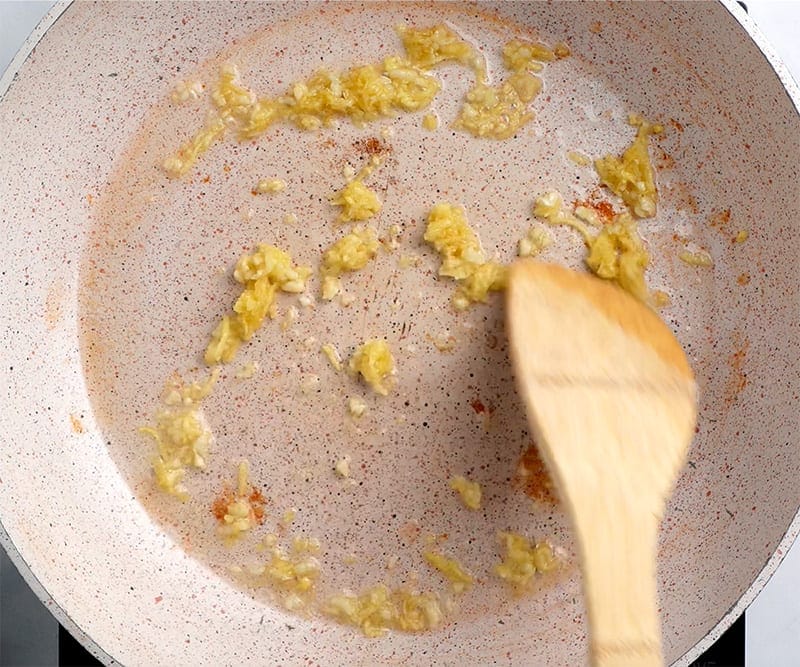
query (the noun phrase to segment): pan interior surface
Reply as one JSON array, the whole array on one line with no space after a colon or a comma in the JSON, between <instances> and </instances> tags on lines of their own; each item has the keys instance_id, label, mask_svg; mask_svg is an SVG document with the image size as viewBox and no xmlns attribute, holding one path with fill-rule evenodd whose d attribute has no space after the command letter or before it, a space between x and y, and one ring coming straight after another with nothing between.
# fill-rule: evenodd
<instances>
[{"instance_id":1,"label":"pan interior surface","mask_svg":"<svg viewBox=\"0 0 800 667\"><path fill-rule=\"evenodd\" d=\"M639 224L651 259L647 283L670 297L661 313L687 351L701 389L697 437L663 523L658 567L666 658L677 661L711 630L763 570L798 510L793 484L800 470L794 402L798 369L796 265L800 136L797 113L767 61L723 7L713 3L604 5L526 3L169 5L77 3L49 30L0 104L0 123L9 139L0 151L9 186L0 203L9 232L1 281L4 350L0 514L7 536L54 602L109 655L123 663L223 664L251 660L375 664L504 660L514 664L579 664L586 652L583 607L570 530L558 506L530 500L517 480L519 459L532 443L507 359L501 295L458 313L451 308L454 282L437 276L439 259L423 239L428 211L440 201L462 206L487 255L508 264L531 225L534 198L555 189L569 202L589 199L599 186L594 169L567 156L620 154L634 138L629 113L663 124L666 132L650 143L660 194L658 215ZM205 123L220 66L235 63L244 85L273 96L322 67L338 71L403 52L395 25L426 27L445 22L486 56L490 77L502 76L501 48L511 37L569 44L571 56L547 64L533 120L508 141L477 139L450 127L474 73L450 64L433 71L443 87L430 109L356 127L346 121L311 133L277 124L255 141L219 140L182 179L167 179L161 163ZM321 253L346 232L328 199L375 155L381 162L365 182L384 204L373 223L384 243L372 263L341 279L354 303L321 302L317 278L308 283L317 303L304 307L292 293L279 295L278 314L242 346L202 405L213 437L205 470L186 472L187 502L160 493L152 478L153 443L138 429L152 421L170 377L201 380L209 373L201 358L211 332L242 291L231 275L237 259L261 243L273 244L316 271ZM317 599L384 584L441 594L454 602L441 629L371 638L319 615L289 612L283 590L253 584L249 571L269 559L262 541L269 533L288 549L296 537L319 540ZM519 598L492 572L501 555L498 531L511 531L553 544L563 567ZM365 339L386 338L398 364L395 389L383 397L331 365L319 348L331 343L346 360ZM221 540L213 501L234 485L241 460L264 498L264 523L231 546ZM471 590L455 597L422 556L431 549L457 558L475 577ZM552 228L553 243L541 258L579 268L586 253L580 237L568 228ZM482 484L481 510L468 511L448 484L458 474ZM198 100L178 105L169 94L179 81L206 85ZM678 255L700 249L714 259L711 268L688 265ZM260 179L282 179L287 187L274 195L251 192ZM355 419L346 406L353 396L365 401L367 413ZM438 129L422 127L424 113L436 113ZM346 458L349 475L334 470Z\"/></svg>"}]
</instances>

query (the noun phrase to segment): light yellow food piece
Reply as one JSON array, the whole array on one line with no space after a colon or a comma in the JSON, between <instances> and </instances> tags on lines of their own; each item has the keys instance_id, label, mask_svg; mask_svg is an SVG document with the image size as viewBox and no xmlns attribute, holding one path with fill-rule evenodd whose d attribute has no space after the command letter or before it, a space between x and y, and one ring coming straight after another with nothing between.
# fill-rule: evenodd
<instances>
[{"instance_id":1,"label":"light yellow food piece","mask_svg":"<svg viewBox=\"0 0 800 667\"><path fill-rule=\"evenodd\" d=\"M714 263L712 258L706 251L692 252L684 250L685 251L680 252L678 256L681 261L691 266L698 267L712 267Z\"/></svg>"},{"instance_id":2,"label":"light yellow food piece","mask_svg":"<svg viewBox=\"0 0 800 667\"><path fill-rule=\"evenodd\" d=\"M387 342L382 339L372 339L367 341L356 350L349 362L350 372L354 374L358 373L377 394L388 395L391 385L392 377L396 371L395 366L395 361Z\"/></svg>"},{"instance_id":3,"label":"light yellow food piece","mask_svg":"<svg viewBox=\"0 0 800 667\"><path fill-rule=\"evenodd\" d=\"M590 231L586 225L575 216L569 213L564 207L563 197L556 191L551 191L536 198L533 209L534 215L543 219L552 225L562 225L571 227L580 233L586 243L591 240L592 236Z\"/></svg>"},{"instance_id":4,"label":"light yellow food piece","mask_svg":"<svg viewBox=\"0 0 800 667\"><path fill-rule=\"evenodd\" d=\"M258 369L258 363L251 361L241 367L236 371L235 376L238 379L249 379L253 377Z\"/></svg>"},{"instance_id":5,"label":"light yellow food piece","mask_svg":"<svg viewBox=\"0 0 800 667\"><path fill-rule=\"evenodd\" d=\"M550 192L537 198L534 207L534 214L546 220L551 224L571 226L581 234L589 252L585 260L588 268L597 276L615 282L624 289L646 303L653 303L653 297L648 290L645 279L645 272L649 263L649 256L639 235L637 222L626 212L617 215L610 225L602 226L599 233L595 234L583 222L563 208L564 203L560 193Z\"/></svg>"},{"instance_id":6,"label":"light yellow food piece","mask_svg":"<svg viewBox=\"0 0 800 667\"><path fill-rule=\"evenodd\" d=\"M212 92L212 99L219 111L222 118L228 120L245 118L249 115L250 109L255 100L254 94L241 84L237 67L231 63L221 65L218 83Z\"/></svg>"},{"instance_id":7,"label":"light yellow food piece","mask_svg":"<svg viewBox=\"0 0 800 667\"><path fill-rule=\"evenodd\" d=\"M234 271L234 278L245 286L233 307L233 314L225 315L212 333L204 358L208 365L231 362L242 342L249 340L267 316L274 317L274 304L277 290L292 293L299 293L305 290L306 281L311 274L311 268L294 265L289 255L276 247L261 243L252 254L245 255L238 261Z\"/></svg>"},{"instance_id":8,"label":"light yellow food piece","mask_svg":"<svg viewBox=\"0 0 800 667\"><path fill-rule=\"evenodd\" d=\"M421 257L417 255L401 255L398 261L398 266L402 269L406 269L418 266L421 261Z\"/></svg>"},{"instance_id":9,"label":"light yellow food piece","mask_svg":"<svg viewBox=\"0 0 800 667\"><path fill-rule=\"evenodd\" d=\"M324 603L322 610L324 614L342 623L359 628L366 637L380 637L390 629L408 632L420 632L438 628L445 618L440 599L432 593L422 593L401 589L390 590L384 585L377 585L358 595L350 593L332 596Z\"/></svg>"},{"instance_id":10,"label":"light yellow food piece","mask_svg":"<svg viewBox=\"0 0 800 667\"><path fill-rule=\"evenodd\" d=\"M479 483L467 480L464 476L454 476L450 481L450 488L457 492L464 506L471 510L476 510L480 509L482 494L481 487Z\"/></svg>"},{"instance_id":11,"label":"light yellow food piece","mask_svg":"<svg viewBox=\"0 0 800 667\"><path fill-rule=\"evenodd\" d=\"M363 398L357 396L349 397L348 404L348 410L351 416L358 418L362 417L367 412L367 405Z\"/></svg>"},{"instance_id":12,"label":"light yellow food piece","mask_svg":"<svg viewBox=\"0 0 800 667\"><path fill-rule=\"evenodd\" d=\"M531 227L526 236L521 239L518 244L518 257L533 257L537 255L552 244L552 236L546 230L539 227Z\"/></svg>"},{"instance_id":13,"label":"light yellow food piece","mask_svg":"<svg viewBox=\"0 0 800 667\"><path fill-rule=\"evenodd\" d=\"M362 269L376 255L379 245L376 232L373 228L357 228L338 240L323 254L322 269L324 275L337 277L346 272L356 271Z\"/></svg>"},{"instance_id":14,"label":"light yellow food piece","mask_svg":"<svg viewBox=\"0 0 800 667\"><path fill-rule=\"evenodd\" d=\"M341 190L336 193L330 200L332 204L341 208L337 221L343 223L366 220L374 216L381 210L382 204L376 193L363 184L358 178L351 181Z\"/></svg>"},{"instance_id":15,"label":"light yellow food piece","mask_svg":"<svg viewBox=\"0 0 800 667\"><path fill-rule=\"evenodd\" d=\"M157 446L157 456L151 461L157 485L165 492L186 501L188 493L182 483L185 476L186 467L204 468L213 435L204 418L201 406L202 400L210 394L220 372L216 368L205 381L186 385L177 377L172 379L165 390L162 407L155 414L155 423L140 428L139 432L152 438Z\"/></svg>"},{"instance_id":16,"label":"light yellow food piece","mask_svg":"<svg viewBox=\"0 0 800 667\"><path fill-rule=\"evenodd\" d=\"M532 543L529 539L519 534L511 532L500 532L499 537L504 552L502 561L494 566L494 573L509 584L517 594L522 593L529 587L536 573L544 574L553 570L559 565L550 545L545 542Z\"/></svg>"},{"instance_id":17,"label":"light yellow food piece","mask_svg":"<svg viewBox=\"0 0 800 667\"><path fill-rule=\"evenodd\" d=\"M748 240L749 236L749 232L746 230L740 230L734 238L734 242L739 243L743 243Z\"/></svg>"},{"instance_id":18,"label":"light yellow food piece","mask_svg":"<svg viewBox=\"0 0 800 667\"><path fill-rule=\"evenodd\" d=\"M566 155L569 160L578 166L588 166L592 164L592 160L584 154L576 151L568 151Z\"/></svg>"},{"instance_id":19,"label":"light yellow food piece","mask_svg":"<svg viewBox=\"0 0 800 667\"><path fill-rule=\"evenodd\" d=\"M637 224L626 212L616 216L612 223L604 227L600 233L588 242L589 252L586 261L588 268L599 277L614 281L622 288L644 302L649 303L651 299L645 280L645 272L649 262L649 256L638 233Z\"/></svg>"},{"instance_id":20,"label":"light yellow food piece","mask_svg":"<svg viewBox=\"0 0 800 667\"><path fill-rule=\"evenodd\" d=\"M217 117L212 120L185 143L172 155L166 158L163 163L163 167L169 178L176 178L188 173L201 154L207 151L214 142L222 138L226 129L226 122L221 118Z\"/></svg>"},{"instance_id":21,"label":"light yellow food piece","mask_svg":"<svg viewBox=\"0 0 800 667\"><path fill-rule=\"evenodd\" d=\"M321 295L324 300L332 300L341 290L341 283L339 279L342 273L356 271L361 269L376 255L379 243L375 229L358 227L334 243L323 255L321 271L323 280L322 284Z\"/></svg>"},{"instance_id":22,"label":"light yellow food piece","mask_svg":"<svg viewBox=\"0 0 800 667\"><path fill-rule=\"evenodd\" d=\"M485 256L481 248L478 238L467 222L463 209L447 203L438 203L429 212L424 240L431 244L442 259L439 275L447 276L460 280L466 278L474 272L476 266L485 262Z\"/></svg>"},{"instance_id":23,"label":"light yellow food piece","mask_svg":"<svg viewBox=\"0 0 800 667\"><path fill-rule=\"evenodd\" d=\"M474 578L469 574L457 560L445 556L438 552L429 550L424 552L423 556L427 563L437 570L450 582L452 591L457 594L462 593L474 584Z\"/></svg>"},{"instance_id":24,"label":"light yellow food piece","mask_svg":"<svg viewBox=\"0 0 800 667\"><path fill-rule=\"evenodd\" d=\"M270 559L263 565L255 569L253 574L258 575L261 585L266 585L277 591L280 595L286 608L291 611L297 611L307 607L315 599L316 585L320 575L320 565L315 556L301 551L295 550L288 554L278 547L273 547Z\"/></svg>"},{"instance_id":25,"label":"light yellow food piece","mask_svg":"<svg viewBox=\"0 0 800 667\"><path fill-rule=\"evenodd\" d=\"M489 261L477 266L473 272L461 281L453 301L456 310L465 310L473 303L485 303L488 298L488 293L492 291L502 291L507 287L508 268L493 261Z\"/></svg>"},{"instance_id":26,"label":"light yellow food piece","mask_svg":"<svg viewBox=\"0 0 800 667\"><path fill-rule=\"evenodd\" d=\"M409 61L416 66L426 70L442 62L456 62L472 68L477 72L481 73L485 72L485 66L479 53L467 42L445 25L441 24L424 29L402 26L396 28L404 47Z\"/></svg>"},{"instance_id":27,"label":"light yellow food piece","mask_svg":"<svg viewBox=\"0 0 800 667\"><path fill-rule=\"evenodd\" d=\"M294 83L285 95L278 100L278 114L304 130L313 130L330 123L336 117L346 117L357 125L392 116L399 110L416 111L426 107L440 89L440 82L405 59L395 56L389 56L382 63L358 66L342 73L331 73L323 70L313 74L307 81Z\"/></svg>"},{"instance_id":28,"label":"light yellow food piece","mask_svg":"<svg viewBox=\"0 0 800 667\"><path fill-rule=\"evenodd\" d=\"M242 118L247 114L253 99L253 94L239 84L237 71L233 65L223 65L220 71L219 80L212 93L212 99L217 109L217 115L213 116L192 138L180 147L176 153L165 160L163 166L168 176L175 178L186 174L193 166L201 154L208 150L213 143L223 137L229 121Z\"/></svg>"},{"instance_id":29,"label":"light yellow food piece","mask_svg":"<svg viewBox=\"0 0 800 667\"><path fill-rule=\"evenodd\" d=\"M338 371L341 371L343 367L341 357L338 351L334 345L330 343L322 344L321 350L326 357L333 368Z\"/></svg>"},{"instance_id":30,"label":"light yellow food piece","mask_svg":"<svg viewBox=\"0 0 800 667\"><path fill-rule=\"evenodd\" d=\"M348 478L350 475L350 458L346 456L339 459L336 463L334 468L337 475L343 478Z\"/></svg>"},{"instance_id":31,"label":"light yellow food piece","mask_svg":"<svg viewBox=\"0 0 800 667\"><path fill-rule=\"evenodd\" d=\"M463 209L447 203L439 203L432 208L429 214L424 240L431 244L440 256L442 261L439 270L439 275L451 277L460 282L453 300L456 309L463 310L473 303L487 301L489 291L499 291L505 288L507 280L507 268L492 261L487 261L476 235L467 222Z\"/></svg>"},{"instance_id":32,"label":"light yellow food piece","mask_svg":"<svg viewBox=\"0 0 800 667\"><path fill-rule=\"evenodd\" d=\"M551 49L544 44L521 40L514 39L505 44L503 48L503 63L506 68L512 71L523 71L527 70L536 72L541 71L543 67L542 63L549 62L555 60L555 55Z\"/></svg>"},{"instance_id":33,"label":"light yellow food piece","mask_svg":"<svg viewBox=\"0 0 800 667\"><path fill-rule=\"evenodd\" d=\"M348 118L356 125L392 116L398 111L418 111L428 106L441 87L437 79L403 58L392 56L379 63L355 67L343 73L332 73L322 70L313 74L306 80L291 84L285 94L276 98L265 97L256 99L254 94L240 83L235 67L226 64L221 68L218 82L211 96L217 112L206 125L163 163L168 176L177 177L188 172L202 153L215 141L221 138L229 124L236 129L240 141L257 138L277 122L288 122L303 130L312 131L329 124L336 118Z\"/></svg>"},{"instance_id":34,"label":"light yellow food piece","mask_svg":"<svg viewBox=\"0 0 800 667\"><path fill-rule=\"evenodd\" d=\"M427 114L423 116L422 123L423 128L429 131L433 131L437 129L439 125L439 121L438 117L434 114Z\"/></svg>"},{"instance_id":35,"label":"light yellow food piece","mask_svg":"<svg viewBox=\"0 0 800 667\"><path fill-rule=\"evenodd\" d=\"M237 485L235 494L225 508L225 512L221 518L221 524L218 528L219 535L227 542L231 543L239 539L258 524L255 501L252 495L253 489L249 480L249 467L246 461L241 461L238 467L237 474Z\"/></svg>"},{"instance_id":36,"label":"light yellow food piece","mask_svg":"<svg viewBox=\"0 0 800 667\"><path fill-rule=\"evenodd\" d=\"M297 307L292 305L287 310L283 319L280 324L281 330L286 331L291 328L294 323L297 319L299 314Z\"/></svg>"},{"instance_id":37,"label":"light yellow food piece","mask_svg":"<svg viewBox=\"0 0 800 667\"><path fill-rule=\"evenodd\" d=\"M477 84L467 92L459 115L454 123L454 127L464 130L477 137L501 140L514 136L518 130L533 119L533 113L528 110L527 103L523 97L529 102L532 98L526 92L528 88L523 89L523 96L510 80L495 87L482 83Z\"/></svg>"},{"instance_id":38,"label":"light yellow food piece","mask_svg":"<svg viewBox=\"0 0 800 667\"><path fill-rule=\"evenodd\" d=\"M619 157L608 155L595 161L595 168L602 183L622 199L634 215L640 218L647 218L655 216L657 207L657 193L654 172L648 152L648 139L650 135L663 132L661 125L653 125L636 116L632 116L629 120L631 125L638 127L636 136L630 147Z\"/></svg>"},{"instance_id":39,"label":"light yellow food piece","mask_svg":"<svg viewBox=\"0 0 800 667\"><path fill-rule=\"evenodd\" d=\"M192 100L197 100L202 95L204 88L203 84L198 81L180 81L175 84L171 93L171 98L174 103L178 104L182 104Z\"/></svg>"},{"instance_id":40,"label":"light yellow food piece","mask_svg":"<svg viewBox=\"0 0 800 667\"><path fill-rule=\"evenodd\" d=\"M280 179L275 178L271 179L260 179L254 188L253 191L258 194L276 194L282 191L286 188L286 182Z\"/></svg>"}]
</instances>

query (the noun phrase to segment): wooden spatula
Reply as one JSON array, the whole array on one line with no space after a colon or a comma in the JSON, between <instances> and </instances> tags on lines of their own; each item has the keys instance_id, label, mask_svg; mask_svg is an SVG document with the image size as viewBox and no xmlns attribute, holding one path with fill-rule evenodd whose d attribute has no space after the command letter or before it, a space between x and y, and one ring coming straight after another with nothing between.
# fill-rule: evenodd
<instances>
[{"instance_id":1,"label":"wooden spatula","mask_svg":"<svg viewBox=\"0 0 800 667\"><path fill-rule=\"evenodd\" d=\"M582 567L592 663L599 667L650 667L663 664L656 578L656 550L658 530L667 498L684 463L696 424L696 387L688 360L670 330L652 310L610 283L557 266L523 260L512 266L507 293L507 312L512 361L533 434L576 532Z\"/></svg>"}]
</instances>

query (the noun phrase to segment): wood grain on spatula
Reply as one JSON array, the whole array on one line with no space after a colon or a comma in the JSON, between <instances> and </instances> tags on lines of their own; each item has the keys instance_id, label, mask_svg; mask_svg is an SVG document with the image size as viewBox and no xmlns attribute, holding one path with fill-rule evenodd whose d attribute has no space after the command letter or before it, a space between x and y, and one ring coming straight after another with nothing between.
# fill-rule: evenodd
<instances>
[{"instance_id":1,"label":"wood grain on spatula","mask_svg":"<svg viewBox=\"0 0 800 667\"><path fill-rule=\"evenodd\" d=\"M589 624L592 662L598 666L652 666L663 664L656 578L656 546L660 520L677 476L685 461L696 423L696 385L686 356L670 330L652 310L610 283L557 266L523 260L512 266L507 295L507 311L512 361L533 434L562 501L571 517L579 546Z\"/></svg>"}]
</instances>

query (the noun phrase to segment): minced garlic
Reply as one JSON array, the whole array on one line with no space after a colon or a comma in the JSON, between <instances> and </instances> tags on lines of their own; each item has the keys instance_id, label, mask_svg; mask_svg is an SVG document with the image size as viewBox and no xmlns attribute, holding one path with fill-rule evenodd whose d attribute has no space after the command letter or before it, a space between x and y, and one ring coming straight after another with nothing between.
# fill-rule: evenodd
<instances>
[{"instance_id":1,"label":"minced garlic","mask_svg":"<svg viewBox=\"0 0 800 667\"><path fill-rule=\"evenodd\" d=\"M649 256L638 233L637 224L628 213L622 213L615 217L613 222L602 229L599 234L589 241L589 252L586 262L591 271L601 278L611 280L643 302L650 302L650 296L644 275L649 262Z\"/></svg>"},{"instance_id":2,"label":"minced garlic","mask_svg":"<svg viewBox=\"0 0 800 667\"><path fill-rule=\"evenodd\" d=\"M357 178L352 180L341 190L336 193L330 200L333 205L340 207L341 210L336 221L343 223L366 220L374 216L381 210L382 204L376 193L363 184L361 179Z\"/></svg>"},{"instance_id":3,"label":"minced garlic","mask_svg":"<svg viewBox=\"0 0 800 667\"><path fill-rule=\"evenodd\" d=\"M439 271L439 275L452 277L460 283L453 300L454 306L459 310L465 310L471 303L487 301L489 291L498 291L505 288L507 279L507 268L492 261L487 261L476 235L467 222L463 209L447 203L439 203L432 208L429 214L424 240L431 244L441 257L442 261Z\"/></svg>"},{"instance_id":4,"label":"minced garlic","mask_svg":"<svg viewBox=\"0 0 800 667\"><path fill-rule=\"evenodd\" d=\"M473 578L463 567L457 560L447 557L436 551L424 551L423 556L426 562L442 574L450 583L451 588L454 593L459 594L471 587L474 582Z\"/></svg>"},{"instance_id":5,"label":"minced garlic","mask_svg":"<svg viewBox=\"0 0 800 667\"><path fill-rule=\"evenodd\" d=\"M363 398L357 396L353 396L348 399L348 410L351 416L358 418L362 417L367 412L367 405Z\"/></svg>"},{"instance_id":6,"label":"minced garlic","mask_svg":"<svg viewBox=\"0 0 800 667\"><path fill-rule=\"evenodd\" d=\"M527 70L539 72L543 69L543 63L549 62L555 60L555 55L551 49L542 43L538 43L522 40L513 39L504 45L502 52L504 65L508 70L515 71L523 71Z\"/></svg>"},{"instance_id":7,"label":"minced garlic","mask_svg":"<svg viewBox=\"0 0 800 667\"><path fill-rule=\"evenodd\" d=\"M394 359L387 342L381 339L373 339L366 342L356 350L349 362L349 371L354 374L358 373L377 394L388 395L392 382L392 377L396 372Z\"/></svg>"},{"instance_id":8,"label":"minced garlic","mask_svg":"<svg viewBox=\"0 0 800 667\"><path fill-rule=\"evenodd\" d=\"M552 236L546 230L539 227L531 227L525 237L521 238L518 244L518 257L532 257L537 255L552 244Z\"/></svg>"},{"instance_id":9,"label":"minced garlic","mask_svg":"<svg viewBox=\"0 0 800 667\"><path fill-rule=\"evenodd\" d=\"M577 151L569 151L566 153L566 157L577 166L588 166L592 164L592 160L584 154Z\"/></svg>"},{"instance_id":10,"label":"minced garlic","mask_svg":"<svg viewBox=\"0 0 800 667\"><path fill-rule=\"evenodd\" d=\"M287 551L276 545L267 547L270 551L270 558L265 563L247 568L250 575L254 577L253 583L270 587L279 594L285 608L290 611L298 611L308 607L316 596L316 586L320 573L320 564L314 554L319 550L318 541L295 537L291 550Z\"/></svg>"},{"instance_id":11,"label":"minced garlic","mask_svg":"<svg viewBox=\"0 0 800 667\"><path fill-rule=\"evenodd\" d=\"M749 232L746 230L739 230L733 240L736 243L743 243L748 240L749 236Z\"/></svg>"},{"instance_id":12,"label":"minced garlic","mask_svg":"<svg viewBox=\"0 0 800 667\"><path fill-rule=\"evenodd\" d=\"M274 317L274 305L277 289L291 293L299 293L305 291L305 284L312 271L309 267L295 266L287 253L273 246L260 244L254 253L242 257L237 263L234 273L234 278L244 285L244 289L234 304L232 314L225 315L214 331L205 352L205 362L210 365L231 361L242 342L248 341L259 327L267 316Z\"/></svg>"},{"instance_id":13,"label":"minced garlic","mask_svg":"<svg viewBox=\"0 0 800 667\"><path fill-rule=\"evenodd\" d=\"M334 345L330 343L326 343L321 346L321 351L326 357L333 368L337 371L341 371L343 367L341 357L338 351Z\"/></svg>"},{"instance_id":14,"label":"minced garlic","mask_svg":"<svg viewBox=\"0 0 800 667\"><path fill-rule=\"evenodd\" d=\"M375 230L369 227L365 228L357 227L351 232L338 240L328 249L323 253L321 272L323 277L322 292L322 299L331 300L341 289L339 278L342 273L360 270L374 257L377 252L379 244Z\"/></svg>"},{"instance_id":15,"label":"minced garlic","mask_svg":"<svg viewBox=\"0 0 800 667\"><path fill-rule=\"evenodd\" d=\"M337 460L334 469L337 475L343 478L348 478L350 475L350 459L347 455Z\"/></svg>"},{"instance_id":16,"label":"minced garlic","mask_svg":"<svg viewBox=\"0 0 800 667\"><path fill-rule=\"evenodd\" d=\"M212 506L212 511L220 523L218 530L221 537L228 543L235 541L254 527L262 523L264 518L264 499L260 492L252 486L249 480L249 468L246 461L241 461L238 468L236 490L225 489L215 501Z\"/></svg>"},{"instance_id":17,"label":"minced garlic","mask_svg":"<svg viewBox=\"0 0 800 667\"><path fill-rule=\"evenodd\" d=\"M467 480L464 476L454 476L450 481L450 488L457 492L464 506L472 510L476 510L480 509L482 494L481 487L479 483Z\"/></svg>"},{"instance_id":18,"label":"minced garlic","mask_svg":"<svg viewBox=\"0 0 800 667\"><path fill-rule=\"evenodd\" d=\"M685 250L680 252L678 256L681 261L691 266L700 267L709 267L713 266L713 258L705 251L692 252Z\"/></svg>"},{"instance_id":19,"label":"minced garlic","mask_svg":"<svg viewBox=\"0 0 800 667\"><path fill-rule=\"evenodd\" d=\"M389 590L385 585L377 585L358 595L351 593L345 593L333 596L326 601L322 607L323 613L340 622L359 628L366 637L380 637L390 629L408 632L420 632L437 628L443 623L444 614L439 597L432 593L422 593L401 589Z\"/></svg>"},{"instance_id":20,"label":"minced garlic","mask_svg":"<svg viewBox=\"0 0 800 667\"><path fill-rule=\"evenodd\" d=\"M155 413L155 424L139 428L139 432L154 439L157 447L157 456L153 459L152 464L157 484L162 490L183 500L188 499L188 493L182 483L186 466L204 469L213 435L204 418L201 407L202 400L210 394L220 372L216 368L205 381L186 385L177 376L170 381L165 389L162 408Z\"/></svg>"},{"instance_id":21,"label":"minced garlic","mask_svg":"<svg viewBox=\"0 0 800 667\"><path fill-rule=\"evenodd\" d=\"M423 116L422 123L423 128L429 131L433 131L437 129L439 125L439 121L438 117L434 114L427 114Z\"/></svg>"},{"instance_id":22,"label":"minced garlic","mask_svg":"<svg viewBox=\"0 0 800 667\"><path fill-rule=\"evenodd\" d=\"M555 569L558 564L552 548L547 542L534 543L524 536L511 532L500 532L499 536L504 552L502 561L494 567L494 573L509 584L516 593L521 593L528 588L536 573L546 573Z\"/></svg>"},{"instance_id":23,"label":"minced garlic","mask_svg":"<svg viewBox=\"0 0 800 667\"><path fill-rule=\"evenodd\" d=\"M645 281L645 271L649 263L649 256L639 235L637 222L626 212L616 215L610 224L601 227L600 232L594 235L587 225L565 209L562 196L557 192L550 192L535 199L534 214L554 225L565 225L574 228L581 234L588 249L588 254L585 260L588 267L598 277L614 281L621 287L644 302L649 303L653 300Z\"/></svg>"},{"instance_id":24,"label":"minced garlic","mask_svg":"<svg viewBox=\"0 0 800 667\"><path fill-rule=\"evenodd\" d=\"M182 104L191 100L197 100L202 95L204 88L203 84L198 81L179 81L174 87L171 93L171 98L174 103L178 104Z\"/></svg>"},{"instance_id":25,"label":"minced garlic","mask_svg":"<svg viewBox=\"0 0 800 667\"><path fill-rule=\"evenodd\" d=\"M253 377L258 369L258 363L251 361L241 367L236 371L235 376L238 379L249 379Z\"/></svg>"},{"instance_id":26,"label":"minced garlic","mask_svg":"<svg viewBox=\"0 0 800 667\"><path fill-rule=\"evenodd\" d=\"M398 26L396 29L400 37L409 60L414 65L423 69L429 69L442 62L456 62L472 68L477 72L485 72L485 65L479 53L466 41L445 25L440 24L426 29Z\"/></svg>"},{"instance_id":27,"label":"minced garlic","mask_svg":"<svg viewBox=\"0 0 800 667\"><path fill-rule=\"evenodd\" d=\"M650 135L663 132L663 126L649 124L638 116L630 116L629 123L638 128L636 136L630 147L619 157L608 155L595 161L595 168L602 183L622 199L634 215L640 218L655 217L657 205L657 193L653 169L648 152L648 139Z\"/></svg>"},{"instance_id":28,"label":"minced garlic","mask_svg":"<svg viewBox=\"0 0 800 667\"><path fill-rule=\"evenodd\" d=\"M260 179L253 189L254 194L275 194L283 191L286 187L286 182L280 179L275 178L271 179Z\"/></svg>"}]
</instances>

